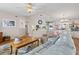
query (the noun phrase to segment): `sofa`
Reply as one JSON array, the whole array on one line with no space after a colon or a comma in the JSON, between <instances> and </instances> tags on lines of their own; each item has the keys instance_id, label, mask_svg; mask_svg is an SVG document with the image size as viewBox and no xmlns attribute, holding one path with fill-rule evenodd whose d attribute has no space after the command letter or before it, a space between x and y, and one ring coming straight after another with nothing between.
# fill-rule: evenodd
<instances>
[{"instance_id":1,"label":"sofa","mask_svg":"<svg viewBox=\"0 0 79 59\"><path fill-rule=\"evenodd\" d=\"M68 30L62 30L62 33L57 37L48 38L48 41L45 43L35 48L29 52L24 55L75 55L76 53L76 49L72 38L70 34L70 31Z\"/></svg>"}]
</instances>

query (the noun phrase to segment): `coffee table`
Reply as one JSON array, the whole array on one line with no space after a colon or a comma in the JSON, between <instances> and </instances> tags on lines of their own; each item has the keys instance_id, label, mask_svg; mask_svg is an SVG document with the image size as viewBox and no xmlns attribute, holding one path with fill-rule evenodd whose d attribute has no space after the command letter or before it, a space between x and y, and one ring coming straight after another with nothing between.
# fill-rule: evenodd
<instances>
[{"instance_id":1,"label":"coffee table","mask_svg":"<svg viewBox=\"0 0 79 59\"><path fill-rule=\"evenodd\" d=\"M24 39L24 38L18 43L14 43L14 41L12 41L10 42L11 52L10 54L12 54L12 52L14 52L16 56L18 52L18 49L28 45L30 44L37 43L39 46L39 40L35 38L31 38L27 37L27 38Z\"/></svg>"}]
</instances>

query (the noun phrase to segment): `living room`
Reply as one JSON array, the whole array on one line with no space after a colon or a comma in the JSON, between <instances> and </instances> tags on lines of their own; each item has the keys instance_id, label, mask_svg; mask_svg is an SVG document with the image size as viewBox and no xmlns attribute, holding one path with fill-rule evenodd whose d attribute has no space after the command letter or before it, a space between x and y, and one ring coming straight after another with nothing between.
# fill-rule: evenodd
<instances>
[{"instance_id":1,"label":"living room","mask_svg":"<svg viewBox=\"0 0 79 59\"><path fill-rule=\"evenodd\" d=\"M79 4L71 3L72 4L68 3L64 4L65 3L11 3L13 4L9 3L4 3L0 4L0 55L16 55L14 54L23 55L29 55L27 54L32 55L30 54L36 55L40 55L38 54L45 55L74 55L79 54L78 39L79 39L78 35L79 23L77 22L79 22L78 18L79 20L78 14L79 16L79 11L78 13L79 8ZM64 50L65 48L66 52ZM76 40L73 40L74 39ZM53 48L55 49L52 49Z\"/></svg>"}]
</instances>

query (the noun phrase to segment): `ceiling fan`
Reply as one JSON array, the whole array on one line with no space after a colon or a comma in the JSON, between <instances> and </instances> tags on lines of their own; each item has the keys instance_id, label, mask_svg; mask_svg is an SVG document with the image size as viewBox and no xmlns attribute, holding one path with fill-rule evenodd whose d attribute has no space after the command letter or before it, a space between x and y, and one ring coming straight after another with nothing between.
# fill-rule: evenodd
<instances>
[{"instance_id":1,"label":"ceiling fan","mask_svg":"<svg viewBox=\"0 0 79 59\"><path fill-rule=\"evenodd\" d=\"M28 3L26 6L27 10L27 12L31 13L32 11L32 3Z\"/></svg>"}]
</instances>

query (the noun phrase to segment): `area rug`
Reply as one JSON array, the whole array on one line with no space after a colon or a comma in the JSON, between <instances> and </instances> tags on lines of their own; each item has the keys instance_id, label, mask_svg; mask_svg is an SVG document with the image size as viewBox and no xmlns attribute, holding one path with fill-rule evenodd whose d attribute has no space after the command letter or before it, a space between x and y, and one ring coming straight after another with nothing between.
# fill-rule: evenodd
<instances>
[{"instance_id":1,"label":"area rug","mask_svg":"<svg viewBox=\"0 0 79 59\"><path fill-rule=\"evenodd\" d=\"M10 48L3 48L5 49L0 48L0 55L15 55L15 53L10 54L11 51ZM19 49L18 50L18 55L22 55L25 54L31 50L33 49L31 48L27 48L27 46Z\"/></svg>"}]
</instances>

